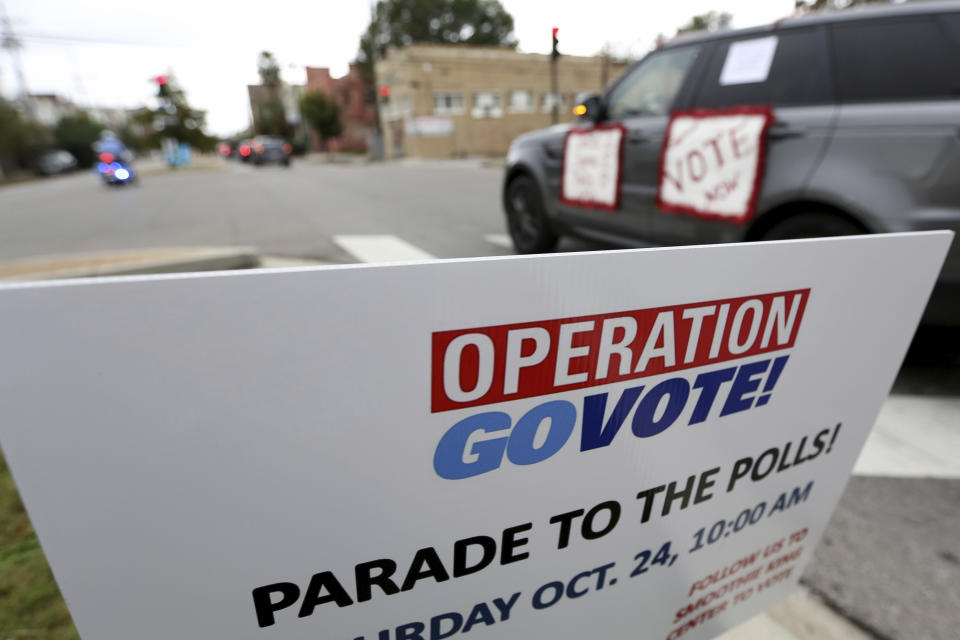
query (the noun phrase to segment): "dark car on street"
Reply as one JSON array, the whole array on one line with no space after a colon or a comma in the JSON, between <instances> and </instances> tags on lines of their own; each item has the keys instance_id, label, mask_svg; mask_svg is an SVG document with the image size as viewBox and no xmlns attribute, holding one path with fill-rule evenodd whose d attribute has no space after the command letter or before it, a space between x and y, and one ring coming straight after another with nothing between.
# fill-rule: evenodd
<instances>
[{"instance_id":1,"label":"dark car on street","mask_svg":"<svg viewBox=\"0 0 960 640\"><path fill-rule=\"evenodd\" d=\"M960 2L953 0L857 9L787 18L770 26L681 37L655 50L628 70L602 94L584 99L579 121L519 136L508 151L502 199L509 232L518 253L552 251L561 236L574 235L621 246L678 245L942 229L960 230ZM774 118L766 134L765 164L753 214L748 220L722 220L662 210L657 204L661 149L671 113L699 109L717 110L745 105L771 106ZM618 205L614 211L578 205L560 197L565 138L570 130L623 126ZM729 50L737 43L775 36L776 48L763 82L724 83L721 71ZM925 316L926 322L960 325L960 243L954 242Z\"/></svg>"},{"instance_id":2,"label":"dark car on street","mask_svg":"<svg viewBox=\"0 0 960 640\"><path fill-rule=\"evenodd\" d=\"M48 176L71 172L77 167L77 160L72 154L65 150L60 149L46 152L41 155L37 160L35 170L38 175Z\"/></svg>"},{"instance_id":3,"label":"dark car on street","mask_svg":"<svg viewBox=\"0 0 960 640\"><path fill-rule=\"evenodd\" d=\"M286 167L290 166L292 151L292 145L284 140L280 138L261 136L250 141L250 152L249 156L250 160L253 164L258 166L273 163Z\"/></svg>"}]
</instances>

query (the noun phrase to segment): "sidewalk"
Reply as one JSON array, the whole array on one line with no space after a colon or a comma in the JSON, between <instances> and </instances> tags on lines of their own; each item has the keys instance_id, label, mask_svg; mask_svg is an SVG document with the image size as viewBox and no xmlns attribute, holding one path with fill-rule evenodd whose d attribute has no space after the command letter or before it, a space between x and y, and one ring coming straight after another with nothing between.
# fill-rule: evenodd
<instances>
[{"instance_id":1,"label":"sidewalk","mask_svg":"<svg viewBox=\"0 0 960 640\"><path fill-rule=\"evenodd\" d=\"M835 612L801 586L785 600L779 604L719 636L719 640L872 640L872 636L862 631L849 621Z\"/></svg>"}]
</instances>

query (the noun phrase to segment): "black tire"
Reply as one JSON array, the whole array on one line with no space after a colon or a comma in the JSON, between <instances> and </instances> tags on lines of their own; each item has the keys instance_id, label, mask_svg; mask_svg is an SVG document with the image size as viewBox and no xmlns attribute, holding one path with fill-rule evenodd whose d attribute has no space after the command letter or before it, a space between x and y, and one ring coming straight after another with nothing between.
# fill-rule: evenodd
<instances>
[{"instance_id":1,"label":"black tire","mask_svg":"<svg viewBox=\"0 0 960 640\"><path fill-rule=\"evenodd\" d=\"M833 214L818 212L811 212L793 216L776 224L765 232L760 239L767 240L779 240L854 235L859 235L865 233L864 229L853 222Z\"/></svg>"},{"instance_id":2,"label":"black tire","mask_svg":"<svg viewBox=\"0 0 960 640\"><path fill-rule=\"evenodd\" d=\"M517 253L527 254L551 252L557 245L558 237L553 230L545 213L539 191L534 181L526 175L520 175L511 180L507 187L504 199L508 230Z\"/></svg>"}]
</instances>

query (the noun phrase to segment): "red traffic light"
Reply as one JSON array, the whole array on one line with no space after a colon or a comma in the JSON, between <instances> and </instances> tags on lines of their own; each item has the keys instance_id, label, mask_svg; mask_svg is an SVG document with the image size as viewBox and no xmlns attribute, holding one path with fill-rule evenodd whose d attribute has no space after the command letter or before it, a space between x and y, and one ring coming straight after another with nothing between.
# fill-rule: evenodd
<instances>
[{"instance_id":1,"label":"red traffic light","mask_svg":"<svg viewBox=\"0 0 960 640\"><path fill-rule=\"evenodd\" d=\"M166 75L159 75L155 77L154 76L154 81L160 86L166 85L168 81L168 76Z\"/></svg>"},{"instance_id":2,"label":"red traffic light","mask_svg":"<svg viewBox=\"0 0 960 640\"><path fill-rule=\"evenodd\" d=\"M389 86L385 85L381 85L383 86L380 86L379 91L380 96L384 98L388 98L390 94L390 90Z\"/></svg>"},{"instance_id":3,"label":"red traffic light","mask_svg":"<svg viewBox=\"0 0 960 640\"><path fill-rule=\"evenodd\" d=\"M553 27L552 30L552 36L555 40L557 37L558 31L558 27Z\"/></svg>"}]
</instances>

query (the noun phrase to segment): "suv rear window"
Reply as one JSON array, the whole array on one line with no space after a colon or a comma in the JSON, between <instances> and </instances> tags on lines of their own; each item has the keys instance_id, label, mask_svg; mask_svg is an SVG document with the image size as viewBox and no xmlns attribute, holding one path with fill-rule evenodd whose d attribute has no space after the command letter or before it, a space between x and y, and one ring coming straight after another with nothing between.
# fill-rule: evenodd
<instances>
[{"instance_id":1,"label":"suv rear window","mask_svg":"<svg viewBox=\"0 0 960 640\"><path fill-rule=\"evenodd\" d=\"M908 18L863 21L835 24L832 28L836 61L838 90L842 102L903 101L960 97L960 49L950 36L945 26L932 16L917 16Z\"/></svg>"},{"instance_id":2,"label":"suv rear window","mask_svg":"<svg viewBox=\"0 0 960 640\"><path fill-rule=\"evenodd\" d=\"M704 79L695 95L694 106L712 108L746 104L767 104L777 106L823 104L831 101L829 70L825 31L820 27L777 31L769 36L753 36L720 42L708 65ZM723 72L730 49L763 38L775 38L776 42L772 60L764 79L753 82L731 82L724 80Z\"/></svg>"}]
</instances>

